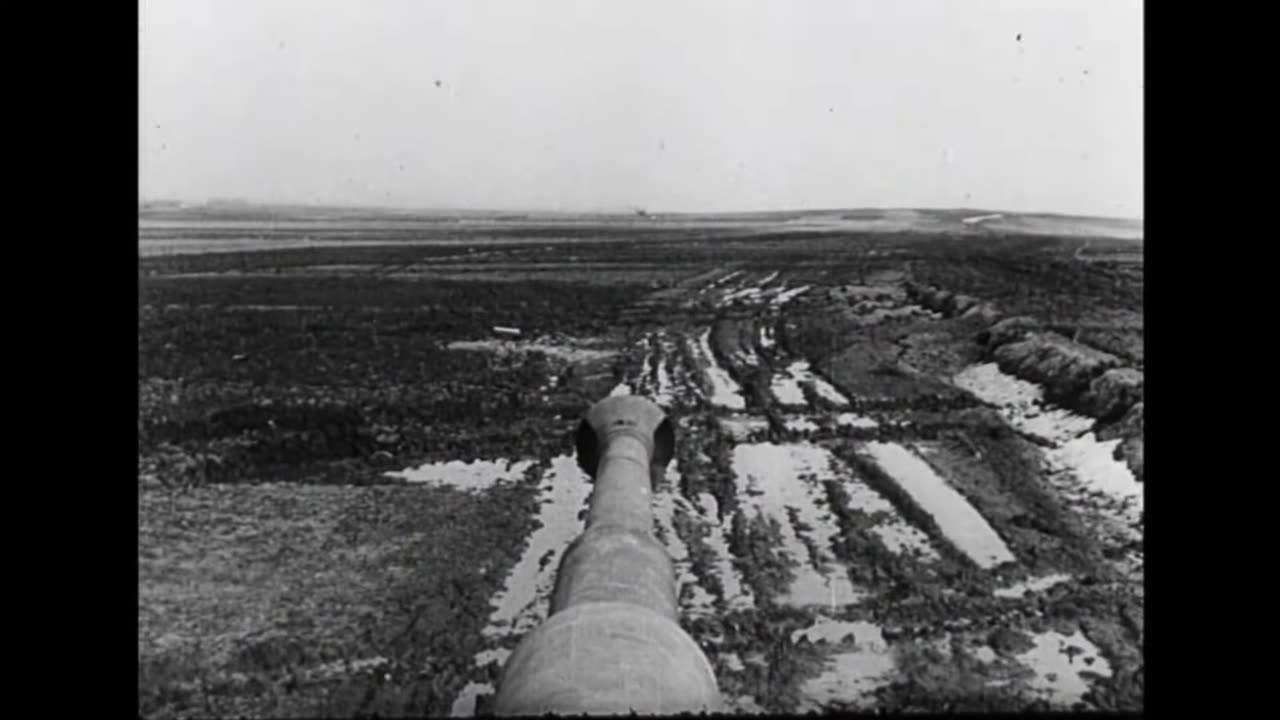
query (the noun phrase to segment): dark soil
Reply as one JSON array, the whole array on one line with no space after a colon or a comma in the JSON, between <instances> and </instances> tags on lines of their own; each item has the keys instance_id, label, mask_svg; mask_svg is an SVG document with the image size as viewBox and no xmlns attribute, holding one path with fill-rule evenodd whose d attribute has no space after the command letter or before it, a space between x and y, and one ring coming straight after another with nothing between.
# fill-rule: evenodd
<instances>
[{"instance_id":1,"label":"dark soil","mask_svg":"<svg viewBox=\"0 0 1280 720\"><path fill-rule=\"evenodd\" d=\"M915 233L759 232L599 223L477 229L450 224L412 229L347 220L325 227L275 231L275 240L348 240L350 245L148 257L139 260L139 706L141 716L443 716L467 682L494 681L495 668L475 668L492 599L534 527L540 466L574 448L572 432L585 408L638 371L658 329L674 337L667 371L694 368L685 340L711 328L714 356L742 386L748 414L768 420L773 441L819 441L932 539L943 558L932 565L889 552L870 530L875 518L849 506L841 482L823 483L839 532L830 551L874 597L840 616L876 622L895 649L900 676L875 695L875 708L892 711L1020 711L1036 708L1014 689L987 685L989 670L962 652L940 652L930 643L948 634L1016 655L1038 626L1081 629L1112 665L1113 676L1091 684L1090 709L1131 710L1143 707L1142 595L1110 568L1096 542L1042 479L1037 450L974 398L949 383L955 372L990 357L987 315L960 311L986 302L1002 316L1028 315L1043 330L1116 357L1126 367L1142 368L1142 265L1131 244L1094 242L1087 263L1075 257L1084 240L1021 236L948 237ZM681 495L714 495L736 567L757 600L752 609L729 611L703 524L677 513L674 522L700 586L717 598L718 616L685 620L686 629L710 654L725 695L753 698L766 711L787 714L801 705L804 682L821 672L825 650L790 638L818 615L780 603L794 570L781 553L777 520L744 514L731 461L734 444L704 394L681 391L672 409ZM868 439L930 445L929 461L980 511L1017 557L1016 566L987 574L953 548L930 517L856 449ZM385 474L434 460L523 459L539 462L522 481L475 493L403 483ZM943 317L909 312L867 325L853 305L824 291L853 284L881 284L906 298L906 281L927 289ZM771 285L816 285L783 311L758 306L719 307L705 288L733 269L745 273L728 285L783 271ZM450 349L451 341L497 339L496 327L518 328L519 340L588 341L616 355L576 362L543 353ZM771 373L800 358L849 397L852 407L840 409L806 386L807 408L782 408L769 390ZM1071 573L1074 580L1023 599L992 597L996 585L1053 572ZM244 236L244 229L144 230L141 235L182 242ZM1105 428L1141 451L1141 403ZM837 428L825 417L841 410L878 419L879 429ZM801 434L784 426L799 411L816 416L822 429ZM776 348L758 346L761 327L774 328ZM726 652L745 660L741 670L727 667Z\"/></svg>"}]
</instances>

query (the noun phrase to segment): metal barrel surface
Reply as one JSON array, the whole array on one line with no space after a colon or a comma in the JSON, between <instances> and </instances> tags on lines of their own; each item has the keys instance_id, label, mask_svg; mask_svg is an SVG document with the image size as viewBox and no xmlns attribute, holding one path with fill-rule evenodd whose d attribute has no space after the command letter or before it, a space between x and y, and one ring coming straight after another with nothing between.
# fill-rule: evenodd
<instances>
[{"instance_id":1,"label":"metal barrel surface","mask_svg":"<svg viewBox=\"0 0 1280 720\"><path fill-rule=\"evenodd\" d=\"M638 396L616 396L597 402L587 413L577 431L578 461L594 482L584 533L566 550L559 567L547 621L523 638L504 666L493 709L496 715L564 715L665 714L716 712L722 708L713 669L700 648L679 625L676 578L671 557L653 535L652 487L674 455L674 437L670 422L657 404Z\"/></svg>"}]
</instances>

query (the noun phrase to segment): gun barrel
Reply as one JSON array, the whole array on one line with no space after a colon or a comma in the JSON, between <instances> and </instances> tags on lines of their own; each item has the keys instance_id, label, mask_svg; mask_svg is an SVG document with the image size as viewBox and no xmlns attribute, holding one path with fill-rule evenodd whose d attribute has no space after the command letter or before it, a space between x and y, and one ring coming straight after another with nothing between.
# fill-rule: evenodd
<instances>
[{"instance_id":1,"label":"gun barrel","mask_svg":"<svg viewBox=\"0 0 1280 720\"><path fill-rule=\"evenodd\" d=\"M701 649L679 625L676 580L671 557L653 535L652 485L673 457L674 438L670 422L655 404L639 396L618 396L600 401L588 411L577 431L579 463L594 480L585 532L567 549L559 567L548 620L524 638L504 666L493 711L499 715L584 714L674 714L684 712L716 712L721 705L713 669Z\"/></svg>"}]
</instances>

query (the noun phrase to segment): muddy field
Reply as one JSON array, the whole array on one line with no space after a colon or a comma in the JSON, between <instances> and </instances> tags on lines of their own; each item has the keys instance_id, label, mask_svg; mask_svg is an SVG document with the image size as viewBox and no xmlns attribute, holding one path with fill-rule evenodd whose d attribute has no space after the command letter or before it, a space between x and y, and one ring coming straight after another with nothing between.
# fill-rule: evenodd
<instances>
[{"instance_id":1,"label":"muddy field","mask_svg":"<svg viewBox=\"0 0 1280 720\"><path fill-rule=\"evenodd\" d=\"M143 716L483 715L499 668L521 636L544 618L559 554L580 530L590 488L574 461L571 431L587 406L610 393L653 398L676 421L678 450L655 499L655 534L677 559L683 625L710 657L728 706L739 713L863 710L1140 710L1143 706L1142 242L1098 237L860 233L840 228L794 232L641 232L631 225L614 237L541 231L484 242L307 247L145 256L139 263L139 704Z\"/></svg>"}]
</instances>

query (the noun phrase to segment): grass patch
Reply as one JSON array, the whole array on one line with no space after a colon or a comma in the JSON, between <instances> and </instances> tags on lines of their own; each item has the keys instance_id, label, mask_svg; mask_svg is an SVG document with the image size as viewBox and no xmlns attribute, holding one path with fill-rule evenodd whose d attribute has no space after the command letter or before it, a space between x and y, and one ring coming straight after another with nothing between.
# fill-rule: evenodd
<instances>
[{"instance_id":1,"label":"grass patch","mask_svg":"<svg viewBox=\"0 0 1280 720\"><path fill-rule=\"evenodd\" d=\"M740 510L734 513L728 543L735 564L743 575L744 582L750 586L759 605L770 606L774 604L774 599L785 592L795 578L795 573L789 562L775 550L782 545L781 527L776 518L759 515L749 518Z\"/></svg>"},{"instance_id":2,"label":"grass patch","mask_svg":"<svg viewBox=\"0 0 1280 720\"><path fill-rule=\"evenodd\" d=\"M141 493L139 500L139 699L141 715L150 718L186 716L190 713L345 716L375 713L401 716L446 714L451 697L468 681L470 655L482 647L480 632L489 614L488 602L517 558L522 540L532 528L533 485L525 483L478 495L427 487L342 488L281 486L226 486Z\"/></svg>"}]
</instances>

